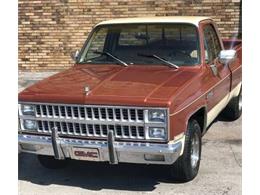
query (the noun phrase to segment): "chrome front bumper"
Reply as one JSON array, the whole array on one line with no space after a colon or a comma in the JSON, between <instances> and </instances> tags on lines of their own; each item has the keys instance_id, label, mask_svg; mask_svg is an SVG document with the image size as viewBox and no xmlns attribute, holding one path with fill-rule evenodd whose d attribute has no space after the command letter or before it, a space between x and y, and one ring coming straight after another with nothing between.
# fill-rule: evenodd
<instances>
[{"instance_id":1,"label":"chrome front bumper","mask_svg":"<svg viewBox=\"0 0 260 195\"><path fill-rule=\"evenodd\" d=\"M44 155L55 156L55 158L61 159L68 158L75 159L73 153L73 149L78 147L82 149L86 148L87 149L91 148L94 149L98 149L99 157L98 161L107 161L113 164L117 164L119 162L131 163L154 164L173 164L178 158L181 154L183 149L183 138L175 142L170 142L166 144L152 143L121 142L117 141L109 140L105 141L89 140L85 140L66 138L61 138L55 139L55 144L53 142L53 137L47 136L39 136L33 135L19 134L18 136L19 146L20 152L34 153ZM55 145L58 145L58 149Z\"/></svg>"}]
</instances>

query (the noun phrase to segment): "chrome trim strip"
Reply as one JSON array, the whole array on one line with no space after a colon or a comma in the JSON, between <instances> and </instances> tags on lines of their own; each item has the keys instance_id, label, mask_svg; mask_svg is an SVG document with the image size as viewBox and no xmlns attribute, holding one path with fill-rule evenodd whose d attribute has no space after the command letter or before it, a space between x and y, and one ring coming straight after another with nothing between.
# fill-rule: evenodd
<instances>
[{"instance_id":1,"label":"chrome trim strip","mask_svg":"<svg viewBox=\"0 0 260 195\"><path fill-rule=\"evenodd\" d=\"M137 106L121 106L105 105L89 104L72 104L56 103L39 102L31 102L19 101L18 104L24 104L41 105L46 105L63 106L73 106L92 107L109 108L119 108L136 109L161 109L165 110L167 108L157 107L153 107Z\"/></svg>"},{"instance_id":2,"label":"chrome trim strip","mask_svg":"<svg viewBox=\"0 0 260 195\"><path fill-rule=\"evenodd\" d=\"M64 119L55 118L37 117L22 115L21 114L20 119L26 120L25 119L41 121L45 121L62 122L79 123L81 123L86 124L84 123L91 124L98 124L115 125L135 125L140 126L144 125L144 122L133 122L115 121L110 121L98 120L94 120L74 119L70 119L62 118ZM149 123L147 124L153 125L157 125L157 124L158 123ZM161 123L158 124L159 126L166 126Z\"/></svg>"}]
</instances>

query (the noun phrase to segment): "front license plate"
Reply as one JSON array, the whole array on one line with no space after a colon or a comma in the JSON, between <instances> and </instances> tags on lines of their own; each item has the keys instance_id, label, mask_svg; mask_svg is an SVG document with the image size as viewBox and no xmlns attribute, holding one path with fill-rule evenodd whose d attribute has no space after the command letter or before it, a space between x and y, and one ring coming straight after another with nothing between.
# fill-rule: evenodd
<instances>
[{"instance_id":1,"label":"front license plate","mask_svg":"<svg viewBox=\"0 0 260 195\"><path fill-rule=\"evenodd\" d=\"M100 160L99 153L98 149L88 148L78 148L76 147L72 148L72 150L73 155L72 158L75 159L79 160L94 161L98 161Z\"/></svg>"}]
</instances>

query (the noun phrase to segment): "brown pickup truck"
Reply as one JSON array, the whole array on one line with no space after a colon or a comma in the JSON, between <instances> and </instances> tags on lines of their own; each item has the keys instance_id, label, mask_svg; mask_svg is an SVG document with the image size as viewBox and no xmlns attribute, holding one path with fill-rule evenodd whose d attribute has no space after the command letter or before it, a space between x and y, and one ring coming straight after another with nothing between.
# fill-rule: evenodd
<instances>
[{"instance_id":1,"label":"brown pickup truck","mask_svg":"<svg viewBox=\"0 0 260 195\"><path fill-rule=\"evenodd\" d=\"M221 40L216 24L208 17L152 17L144 18L117 19L99 23L93 29L81 50L74 54L75 65L69 69L45 79L27 88L19 94L19 129L18 138L20 152L36 153L40 162L43 166L50 168L59 168L64 166L67 158L91 161L106 161L112 164L127 163L158 164L168 166L173 180L190 181L198 174L201 155L201 138L215 118L221 113L230 120L234 120L240 117L242 110L242 75L242 42L236 39L228 40Z\"/></svg>"}]
</instances>

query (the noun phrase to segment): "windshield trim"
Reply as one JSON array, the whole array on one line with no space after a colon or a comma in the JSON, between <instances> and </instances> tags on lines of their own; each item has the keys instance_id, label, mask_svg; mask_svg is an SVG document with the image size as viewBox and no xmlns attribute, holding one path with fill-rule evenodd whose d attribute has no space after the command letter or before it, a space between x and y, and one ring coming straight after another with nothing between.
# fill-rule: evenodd
<instances>
[{"instance_id":1,"label":"windshield trim","mask_svg":"<svg viewBox=\"0 0 260 195\"><path fill-rule=\"evenodd\" d=\"M202 53L201 50L200 37L199 30L198 26L188 22L167 22L155 22L147 23L141 22L139 23L125 23L107 24L101 24L94 26L94 27L89 34L86 40L80 50L79 55L76 61L76 64L100 64L98 63L89 63L85 62L83 63L79 62L85 49L86 48L88 43L91 39L93 34L98 30L103 27L111 26L130 25L138 25L142 24L146 25L163 24L161 25L179 24L183 24L187 25L187 24L194 27L196 31L197 36L198 52L198 63L197 63L193 65L185 65L185 64L179 67L190 67L197 66L201 65L201 58L202 60L201 53ZM139 65L148 65L146 64L138 64ZM133 64L133 65L137 65L137 64ZM154 65L158 65L160 64L156 64Z\"/></svg>"}]
</instances>

